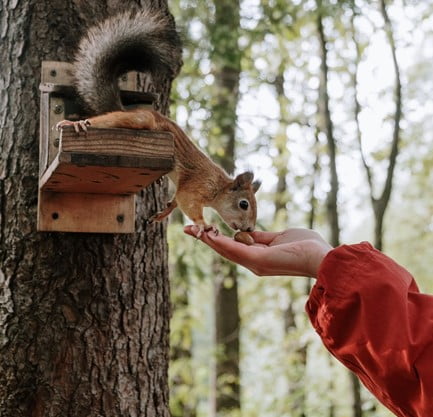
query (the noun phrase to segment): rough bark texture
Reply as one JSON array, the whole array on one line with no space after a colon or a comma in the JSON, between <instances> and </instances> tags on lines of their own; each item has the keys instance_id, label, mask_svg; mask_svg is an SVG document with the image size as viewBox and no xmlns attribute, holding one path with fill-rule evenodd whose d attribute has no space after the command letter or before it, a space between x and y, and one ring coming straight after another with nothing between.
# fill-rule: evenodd
<instances>
[{"instance_id":1,"label":"rough bark texture","mask_svg":"<svg viewBox=\"0 0 433 417\"><path fill-rule=\"evenodd\" d=\"M40 65L42 60L58 60L71 61L75 46L85 27L118 10L137 6L139 2L127 1L64 2L57 0L1 0L0 5L0 32L2 69L0 73L0 390L0 415L4 417L75 416L168 416L168 388L167 384L169 296L165 232L165 225L144 225L149 213L159 209L165 200L165 190L152 185L138 196L137 215L137 233L132 235L92 235L36 232L36 213L38 182L38 128ZM155 88L161 92L161 110L166 112L171 80L162 80ZM157 7L163 7L165 2L154 2Z\"/></svg>"}]
</instances>

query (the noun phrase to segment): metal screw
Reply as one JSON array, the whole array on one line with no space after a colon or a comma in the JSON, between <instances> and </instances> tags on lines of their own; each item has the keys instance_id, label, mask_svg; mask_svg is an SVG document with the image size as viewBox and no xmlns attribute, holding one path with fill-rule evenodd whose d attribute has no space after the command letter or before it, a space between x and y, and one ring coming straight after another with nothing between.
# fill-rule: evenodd
<instances>
[{"instance_id":1,"label":"metal screw","mask_svg":"<svg viewBox=\"0 0 433 417\"><path fill-rule=\"evenodd\" d=\"M63 106L61 105L56 105L54 108L54 113L57 114L61 114L63 111Z\"/></svg>"},{"instance_id":2,"label":"metal screw","mask_svg":"<svg viewBox=\"0 0 433 417\"><path fill-rule=\"evenodd\" d=\"M52 218L53 220L57 220L59 218L59 214L57 212L53 212L52 214Z\"/></svg>"},{"instance_id":3,"label":"metal screw","mask_svg":"<svg viewBox=\"0 0 433 417\"><path fill-rule=\"evenodd\" d=\"M123 223L124 221L124 215L122 214L118 214L120 215L117 215L116 219L119 223Z\"/></svg>"},{"instance_id":4,"label":"metal screw","mask_svg":"<svg viewBox=\"0 0 433 417\"><path fill-rule=\"evenodd\" d=\"M50 71L50 76L55 77L57 76L57 71L53 69L53 70Z\"/></svg>"},{"instance_id":5,"label":"metal screw","mask_svg":"<svg viewBox=\"0 0 433 417\"><path fill-rule=\"evenodd\" d=\"M61 138L55 138L53 143L54 147L58 148L59 147L60 139Z\"/></svg>"}]
</instances>

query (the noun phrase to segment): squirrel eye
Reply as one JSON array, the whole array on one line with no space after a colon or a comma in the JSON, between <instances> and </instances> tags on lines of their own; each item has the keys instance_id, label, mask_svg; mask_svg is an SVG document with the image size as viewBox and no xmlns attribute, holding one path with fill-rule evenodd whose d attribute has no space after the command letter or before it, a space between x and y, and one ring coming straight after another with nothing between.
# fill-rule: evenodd
<instances>
[{"instance_id":1,"label":"squirrel eye","mask_svg":"<svg viewBox=\"0 0 433 417\"><path fill-rule=\"evenodd\" d=\"M239 207L243 210L247 210L249 206L249 202L246 200L240 200L239 205Z\"/></svg>"}]
</instances>

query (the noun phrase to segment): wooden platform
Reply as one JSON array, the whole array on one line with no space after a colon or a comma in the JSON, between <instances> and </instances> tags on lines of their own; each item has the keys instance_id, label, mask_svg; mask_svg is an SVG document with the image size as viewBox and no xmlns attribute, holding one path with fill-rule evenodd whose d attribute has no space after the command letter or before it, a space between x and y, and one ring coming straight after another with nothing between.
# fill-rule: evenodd
<instances>
[{"instance_id":1,"label":"wooden platform","mask_svg":"<svg viewBox=\"0 0 433 417\"><path fill-rule=\"evenodd\" d=\"M165 132L122 129L101 129L89 128L87 132L76 133L72 126L65 127L60 133L54 128L60 120L78 121L89 117L82 105L74 86L73 67L70 63L54 61L43 61L41 67L41 82L39 175L38 219L37 226L40 231L85 232L108 233L134 233L135 219L135 194L171 170L174 163L174 145L171 133ZM158 93L142 92L138 85L137 73L130 72L119 78L120 98L125 109L153 108L158 99Z\"/></svg>"},{"instance_id":2,"label":"wooden platform","mask_svg":"<svg viewBox=\"0 0 433 417\"><path fill-rule=\"evenodd\" d=\"M39 180L38 230L47 231L117 233L130 233L134 231L135 219L135 194L171 170L174 163L174 145L172 135L168 132L122 129L101 129L89 128L87 132L76 133L72 126L63 128L59 138L58 151L53 160Z\"/></svg>"}]
</instances>

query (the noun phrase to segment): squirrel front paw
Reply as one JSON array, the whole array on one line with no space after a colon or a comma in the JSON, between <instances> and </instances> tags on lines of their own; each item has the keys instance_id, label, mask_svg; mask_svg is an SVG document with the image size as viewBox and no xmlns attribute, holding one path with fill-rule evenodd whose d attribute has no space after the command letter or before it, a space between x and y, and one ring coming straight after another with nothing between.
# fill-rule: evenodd
<instances>
[{"instance_id":1,"label":"squirrel front paw","mask_svg":"<svg viewBox=\"0 0 433 417\"><path fill-rule=\"evenodd\" d=\"M87 119L83 120L75 121L64 120L59 122L56 126L56 130L60 131L64 126L73 126L76 132L79 133L81 129L86 132L87 132L87 127L91 125L90 121Z\"/></svg>"},{"instance_id":2,"label":"squirrel front paw","mask_svg":"<svg viewBox=\"0 0 433 417\"><path fill-rule=\"evenodd\" d=\"M176 200L173 200L168 202L166 208L163 210L153 215L148 219L148 223L159 222L163 221L177 206L177 204Z\"/></svg>"},{"instance_id":3,"label":"squirrel front paw","mask_svg":"<svg viewBox=\"0 0 433 417\"><path fill-rule=\"evenodd\" d=\"M197 224L194 226L198 227L198 231L196 235L197 239L200 239L204 232L208 232L211 231L217 236L219 233L219 231L216 226L212 225L202 224Z\"/></svg>"}]
</instances>

